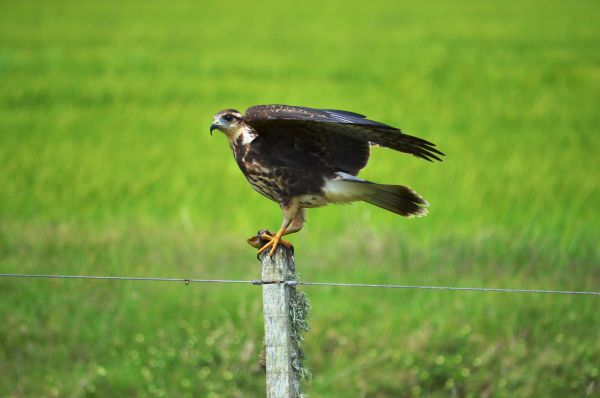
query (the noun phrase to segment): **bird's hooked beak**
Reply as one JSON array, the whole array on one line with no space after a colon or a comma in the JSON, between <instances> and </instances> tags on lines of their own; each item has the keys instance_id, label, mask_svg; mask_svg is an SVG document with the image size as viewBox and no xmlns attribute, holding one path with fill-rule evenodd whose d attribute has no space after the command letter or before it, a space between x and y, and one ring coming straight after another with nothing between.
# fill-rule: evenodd
<instances>
[{"instance_id":1,"label":"bird's hooked beak","mask_svg":"<svg viewBox=\"0 0 600 398\"><path fill-rule=\"evenodd\" d=\"M218 129L219 125L218 123L214 122L213 122L210 127L210 133L212 137L213 133L213 130Z\"/></svg>"}]
</instances>

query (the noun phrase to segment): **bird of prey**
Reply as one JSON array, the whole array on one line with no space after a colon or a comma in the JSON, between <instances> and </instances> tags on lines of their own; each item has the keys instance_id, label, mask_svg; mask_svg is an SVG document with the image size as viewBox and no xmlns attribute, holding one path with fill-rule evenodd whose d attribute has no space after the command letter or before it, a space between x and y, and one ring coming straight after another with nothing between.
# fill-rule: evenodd
<instances>
[{"instance_id":1,"label":"bird of prey","mask_svg":"<svg viewBox=\"0 0 600 398\"><path fill-rule=\"evenodd\" d=\"M225 134L237 163L248 181L256 191L279 204L283 213L283 221L277 233L259 232L260 239L267 242L259 250L259 254L270 248L269 254L273 256L279 244L291 247L281 236L300 231L306 218L306 208L320 207L330 203L347 203L355 201L363 201L406 217L424 216L427 212L428 203L412 189L406 186L377 184L357 177L360 170L365 167L369 159L371 145L377 145L413 155L429 161L439 160L444 154L435 148L435 144L422 139L402 133L399 129L368 119L363 115L347 111L282 105L258 105L250 108L243 115L235 109L225 109L216 114L210 127L211 136L215 128Z\"/></svg>"}]
</instances>

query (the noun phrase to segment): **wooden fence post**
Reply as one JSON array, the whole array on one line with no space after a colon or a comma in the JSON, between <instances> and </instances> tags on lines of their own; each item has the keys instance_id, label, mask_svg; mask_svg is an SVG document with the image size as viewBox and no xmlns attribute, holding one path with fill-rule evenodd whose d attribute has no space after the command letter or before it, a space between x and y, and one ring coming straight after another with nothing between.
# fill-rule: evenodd
<instances>
[{"instance_id":1,"label":"wooden fence post","mask_svg":"<svg viewBox=\"0 0 600 398\"><path fill-rule=\"evenodd\" d=\"M296 281L294 260L292 251L281 246L272 258L267 253L263 253L260 258L262 266L264 324L265 328L266 391L268 398L297 398L301 397L300 388L300 372L301 354L298 345L298 330L294 330L294 326L291 311L296 293L295 287L282 281Z\"/></svg>"}]
</instances>

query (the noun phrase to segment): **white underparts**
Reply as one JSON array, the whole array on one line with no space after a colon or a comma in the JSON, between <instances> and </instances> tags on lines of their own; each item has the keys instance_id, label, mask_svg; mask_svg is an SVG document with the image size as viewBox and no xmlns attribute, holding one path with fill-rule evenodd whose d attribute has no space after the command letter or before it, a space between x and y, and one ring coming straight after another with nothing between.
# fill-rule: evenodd
<instances>
[{"instance_id":1,"label":"white underparts","mask_svg":"<svg viewBox=\"0 0 600 398\"><path fill-rule=\"evenodd\" d=\"M298 197L300 206L307 208L324 206L330 203L347 203L359 200L363 200L364 194L364 189L360 189L365 181L359 178L343 172L337 172L335 177L330 179L326 177L323 189L324 195L311 195L313 194L302 195Z\"/></svg>"},{"instance_id":2,"label":"white underparts","mask_svg":"<svg viewBox=\"0 0 600 398\"><path fill-rule=\"evenodd\" d=\"M304 208L312 208L319 207L327 205L328 201L321 195L315 195L307 194L298 196L299 205Z\"/></svg>"},{"instance_id":3,"label":"white underparts","mask_svg":"<svg viewBox=\"0 0 600 398\"><path fill-rule=\"evenodd\" d=\"M332 179L326 179L325 184L323 188L325 200L332 203L347 203L364 199L364 186L365 180L359 178L349 174L341 172L337 172L335 177Z\"/></svg>"}]
</instances>

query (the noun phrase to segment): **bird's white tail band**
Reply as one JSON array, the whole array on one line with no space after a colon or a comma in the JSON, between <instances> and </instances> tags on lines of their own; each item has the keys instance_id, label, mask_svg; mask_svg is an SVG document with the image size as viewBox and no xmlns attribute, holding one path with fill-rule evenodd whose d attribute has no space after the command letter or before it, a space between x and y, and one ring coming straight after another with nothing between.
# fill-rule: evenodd
<instances>
[{"instance_id":1,"label":"bird's white tail band","mask_svg":"<svg viewBox=\"0 0 600 398\"><path fill-rule=\"evenodd\" d=\"M335 203L347 203L355 201L364 201L403 216L408 217L419 217L427 215L428 202L412 189L406 186L377 184L348 175L342 175L342 173L338 173L339 178L327 180L324 187L325 198L328 202Z\"/></svg>"}]
</instances>

